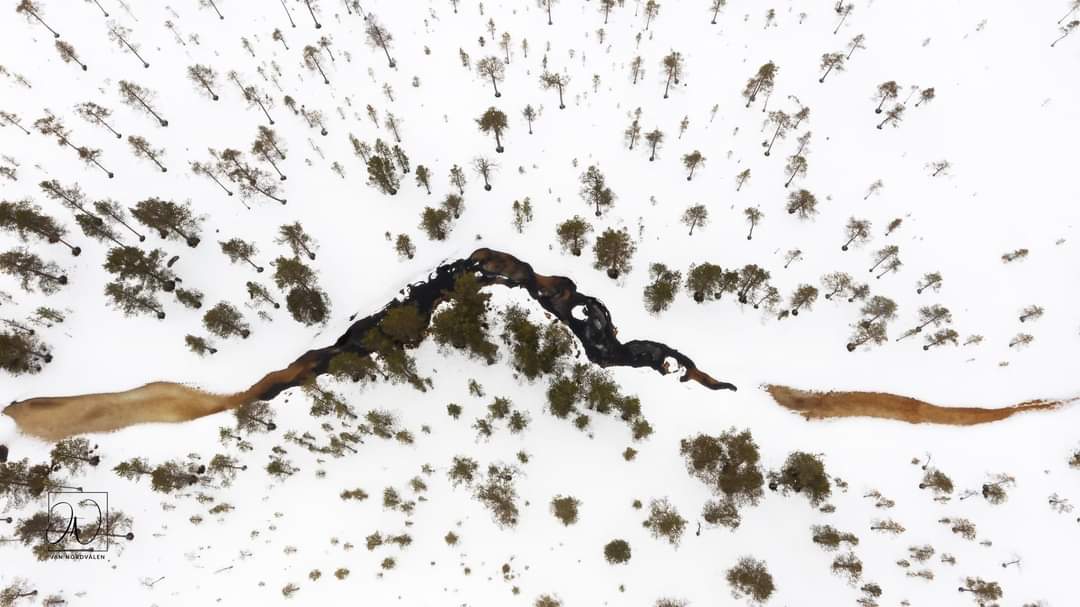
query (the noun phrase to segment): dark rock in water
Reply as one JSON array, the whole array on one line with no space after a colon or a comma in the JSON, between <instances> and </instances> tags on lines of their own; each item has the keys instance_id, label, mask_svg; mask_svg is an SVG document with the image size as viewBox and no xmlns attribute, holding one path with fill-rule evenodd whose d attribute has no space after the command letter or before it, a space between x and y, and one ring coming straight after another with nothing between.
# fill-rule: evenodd
<instances>
[{"instance_id":1,"label":"dark rock in water","mask_svg":"<svg viewBox=\"0 0 1080 607\"><path fill-rule=\"evenodd\" d=\"M266 386L256 398L263 400L272 399L286 389L301 385L309 378L326 372L333 357L341 353L352 352L363 356L371 353L363 346L363 337L372 328L378 325L389 310L400 305L415 305L425 322L430 322L432 312L454 287L455 278L472 271L482 286L499 285L524 289L548 312L565 324L580 341L589 360L602 367L618 366L649 367L663 374L675 371L668 368L668 358L676 361L683 371L680 381L695 381L710 389L737 390L733 384L716 380L698 368L689 357L662 343L643 340L619 341L608 310L598 299L578 292L575 282L566 277L536 274L531 265L505 253L481 247L468 257L440 265L425 281L409 285L403 292L403 297L392 301L374 314L355 321L332 346L306 352L289 367L299 370L287 380ZM579 307L577 319L570 311Z\"/></svg>"}]
</instances>

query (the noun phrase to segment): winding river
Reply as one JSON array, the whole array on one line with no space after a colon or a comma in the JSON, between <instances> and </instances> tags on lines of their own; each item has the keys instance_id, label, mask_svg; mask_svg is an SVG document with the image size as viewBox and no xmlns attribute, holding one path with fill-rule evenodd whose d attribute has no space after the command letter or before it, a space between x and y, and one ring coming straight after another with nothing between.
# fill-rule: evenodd
<instances>
[{"instance_id":1,"label":"winding river","mask_svg":"<svg viewBox=\"0 0 1080 607\"><path fill-rule=\"evenodd\" d=\"M452 289L457 276L472 272L483 286L499 285L524 289L546 310L567 326L579 340L588 359L599 366L648 367L662 374L673 372L672 362L682 371L680 381L693 381L711 390L737 390L734 384L717 380L698 368L689 357L663 343L645 340L620 341L607 307L596 298L580 293L570 277L538 275L531 265L505 253L481 247L466 258L440 265L425 281L409 285L403 297L392 301L375 313L356 321L330 346L306 352L286 368L268 373L248 389L232 395L211 394L185 385L168 382L156 382L123 392L36 398L11 404L2 412L14 419L19 429L26 434L53 441L77 434L111 431L138 423L185 421L231 409L256 400L271 400L287 389L301 385L311 378L327 371L331 360L338 354L350 352L365 356L371 354L362 344L363 336L380 322L392 307L415 304L425 322L430 322L433 311Z\"/></svg>"}]
</instances>

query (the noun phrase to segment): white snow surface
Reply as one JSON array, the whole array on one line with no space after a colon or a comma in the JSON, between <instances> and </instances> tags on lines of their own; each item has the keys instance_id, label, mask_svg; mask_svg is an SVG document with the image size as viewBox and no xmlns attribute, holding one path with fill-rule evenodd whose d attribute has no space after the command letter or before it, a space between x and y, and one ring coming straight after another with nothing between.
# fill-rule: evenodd
<instances>
[{"instance_id":1,"label":"white snow surface","mask_svg":"<svg viewBox=\"0 0 1080 607\"><path fill-rule=\"evenodd\" d=\"M957 587L967 575L1000 582L1006 604L1075 605L1076 514L1054 514L1046 504L1051 492L1080 502L1080 473L1065 464L1080 439L1078 406L975 427L943 427L864 419L809 422L778 407L758 386L772 382L801 388L894 392L945 405L1003 406L1032 398L1077 396L1078 288L1076 156L1069 144L1080 125L1079 42L1071 36L1050 49L1065 2L860 1L838 32L831 1L777 3L776 27L764 28L766 4L731 0L713 26L707 1L667 0L647 31L633 0L613 10L601 45L599 3L565 0L553 6L554 26L533 2L460 2L368 0L362 4L393 32L396 69L363 43L363 19L323 0L316 31L302 2L287 2L298 27L290 28L279 2L218 1L225 21L193 0L165 3L101 0L117 21L131 28L150 69L107 40L105 19L92 3L50 1L43 15L90 67L86 73L58 59L50 32L10 10L0 22L3 65L31 81L32 90L0 79L0 106L30 124L48 108L63 119L77 143L102 148L112 181L48 137L0 129L0 152L19 161L18 182L3 181L3 199L32 198L69 227L83 254L34 243L34 250L65 267L72 284L51 297L23 294L8 276L0 286L17 300L0 308L3 318L22 319L40 304L71 310L66 323L39 331L57 357L40 375L0 378L0 400L121 390L162 379L233 392L343 333L350 315L373 312L440 262L484 246L513 253L542 273L568 276L607 305L622 338L663 340L739 392L716 392L644 369L612 369L624 392L638 395L655 434L637 443L617 417L594 416L588 434L546 412L545 383L525 384L503 361L491 367L425 343L416 356L436 387L423 395L404 386L336 387L358 412L390 409L417 438L412 446L369 438L355 456L318 458L274 433L252 437L255 450L237 455L250 468L229 488L197 488L237 509L219 517L191 497L165 496L110 472L124 458L168 459L228 452L216 432L234 421L228 413L178 425L144 425L93 437L105 459L78 484L110 493L110 505L134 517L136 538L101 562L37 561L23 546L0 545L0 587L24 577L43 595L62 592L72 605L339 604L393 605L531 605L541 593L557 594L566 606L651 606L660 597L684 598L692 605L736 605L723 574L744 554L765 560L777 586L770 606L853 605L860 593L828 570L833 557L810 542L810 525L828 524L859 535L864 580L882 585L881 605L974 605ZM181 256L174 268L206 301L247 302L244 281L270 277L228 262L215 243L233 236L258 241L263 265L287 249L272 242L278 225L298 219L319 243L316 268L334 306L330 322L308 329L277 310L270 324L243 310L253 329L249 340L218 340L219 353L200 359L184 349L184 334L202 334L201 315L165 298L169 319L125 318L104 302L104 247L80 235L69 212L43 196L36 183L53 178L130 206L150 195L188 202L205 217L202 243L195 249L148 234L147 244ZM844 349L858 305L820 300L813 310L785 320L727 301L697 304L683 292L663 314L651 316L640 302L651 262L682 270L706 259L725 267L766 266L784 296L831 271L847 271L900 304L890 337L912 325L920 305L946 304L962 337L981 333L982 345L923 350L916 338L850 353ZM822 454L829 473L850 483L831 498L835 513L819 513L801 497L768 493L735 530L695 527L710 489L686 473L678 440L731 427L752 430L766 468L776 468L793 449ZM264 119L223 76L232 69L273 96L275 127L288 146L286 206L255 200L250 211L186 167L213 147L247 149ZM793 134L763 157L761 99L747 110L740 94L746 80L768 59L781 67L769 108L797 109L790 94L812 109L809 173L794 183L817 194L821 214L806 223L785 213L784 160L796 147ZM523 449L531 458L517 481L522 513L517 527L502 530L466 489L452 489L444 472L455 454L508 463ZM394 139L365 116L367 104L402 121L402 148L434 175L430 197L407 176L394 198L372 189L347 137ZM626 226L637 244L633 271L616 281L556 245L554 225L577 213L603 228ZM451 193L446 174L480 154L500 163L489 193L470 172L463 214L446 242L428 241L417 227L420 211ZM992 473L1007 472L1018 479L1007 503L994 507L978 497L940 505L917 487L922 472L909 461L926 454L963 489L980 487ZM937 89L933 103L909 108L900 128L875 129L876 86L889 79ZM72 106L89 99L111 107L116 128L165 148L168 174L132 156L125 143L76 117ZM503 53L485 31L489 17L514 42L501 97L459 61L459 47L475 60ZM471 424L499 394L532 415L528 430L478 441ZM650 499L668 497L691 525L677 549L642 527ZM578 175L595 163L619 198L597 220L578 194ZM320 431L300 391L291 390L273 402L279 428ZM919 543L956 556L956 566L930 560L934 581L910 578L894 563ZM171 122L167 128L118 102L120 78L157 90L156 107ZM642 143L628 152L621 133L640 106L644 131L659 126L668 136L654 163ZM21 435L0 415L0 439L17 459L45 460L51 445ZM410 517L381 508L383 488L417 499L406 483L419 474L430 487ZM819 58L862 33L868 46L820 84ZM492 104L511 117L503 155L473 121ZM302 67L301 48L331 36L336 62L323 61L331 86ZM300 473L276 483L261 470L273 445L284 445ZM221 72L217 103L198 93L184 74L196 62ZM904 267L878 280L867 273L874 249L899 244ZM874 221L870 244L841 253L844 224L851 215ZM686 59L686 73L665 100L659 61L674 48ZM570 74L565 111L539 81L544 56L550 69ZM565 528L547 509L558 493L582 500L580 522ZM325 138L281 104L284 93L325 114ZM607 565L601 548L614 537L629 540L634 556L626 565ZM688 204L706 204L711 222L690 236L678 219ZM411 534L413 545L366 550L363 538L373 532ZM511 228L511 202L528 196L536 217L520 235ZM961 515L978 524L978 541L963 540L936 521ZM384 232L412 234L416 259L399 261ZM900 537L869 532L870 521L889 516L908 527ZM916 282L930 270L945 275L942 291L915 295ZM696 148L708 158L689 183L679 158ZM766 216L747 242L743 208L758 205ZM494 303L516 301L540 311L523 293L493 287ZM1044 318L1021 326L1018 311L1031 303L1046 307ZM638 54L645 60L645 80L631 85L628 63ZM897 503L883 512L862 496L874 488ZM256 71L274 63L282 70L280 91ZM1020 330L1036 336L1030 348L1017 351L1007 343ZM359 486L372 495L366 502L342 501L337 494ZM949 159L950 174L931 179L926 163ZM520 111L527 103L540 112L530 137ZM1003 265L1000 254L1025 246L1027 260ZM200 37L181 47L163 24ZM26 517L44 504L15 511L0 502L0 516ZM753 178L737 193L733 176L746 167ZM794 247L805 256L784 270L783 254ZM468 377L484 385L484 399L468 395ZM445 415L451 401L465 408L460 421ZM896 216L905 223L886 239L883 228ZM864 201L865 189L878 178L885 188ZM287 582L301 586L291 600L280 593ZM385 556L397 558L397 568L379 573ZM290 51L269 37L281 27ZM335 159L346 167L344 180L329 169ZM462 538L455 547L442 540L451 529ZM340 566L352 572L343 582L331 575ZM628 445L640 452L628 463L621 454Z\"/></svg>"}]
</instances>

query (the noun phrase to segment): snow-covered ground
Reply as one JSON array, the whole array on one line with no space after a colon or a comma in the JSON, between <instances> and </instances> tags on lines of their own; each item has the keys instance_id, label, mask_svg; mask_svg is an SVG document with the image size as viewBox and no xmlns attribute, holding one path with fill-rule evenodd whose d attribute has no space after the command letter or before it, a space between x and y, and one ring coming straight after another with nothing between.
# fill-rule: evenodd
<instances>
[{"instance_id":1,"label":"snow-covered ground","mask_svg":"<svg viewBox=\"0 0 1080 607\"><path fill-rule=\"evenodd\" d=\"M227 489L202 489L237 509L219 518L194 499L163 496L110 472L124 458L166 459L220 453L216 428L233 423L227 413L180 425L139 426L95 438L106 460L79 482L134 518L137 538L104 562L38 562L22 547L0 547L0 587L22 576L44 595L62 591L73 605L257 603L281 602L285 583L300 585L292 602L424 605L530 605L540 593L557 593L567 605L651 605L659 597L685 598L693 605L735 604L723 574L743 554L765 559L777 585L770 605L851 605L861 593L828 571L833 556L810 542L810 525L827 524L859 534L865 580L882 585L881 605L975 604L955 589L967 575L1000 582L1006 605L1076 603L1070 579L1080 524L1046 506L1051 492L1080 501L1080 475L1065 464L1080 440L1077 407L964 429L858 419L809 423L777 406L758 386L772 382L803 388L894 392L945 405L1003 406L1031 398L1076 396L1079 199L1071 141L1080 126L1079 41L1071 36L1050 49L1065 3L859 1L837 34L832 2L778 3L774 27L764 27L767 5L731 0L713 26L706 0L666 0L648 30L634 0L614 9L605 27L596 1L564 0L553 5L554 26L533 2L462 1L455 15L448 0L363 2L394 34L395 69L363 42L364 20L325 0L316 31L303 3L289 0L295 30L278 2L218 1L224 20L190 0L168 4L130 1L132 17L114 0L100 0L119 22L131 28L150 69L108 40L106 21L93 3L50 1L43 16L90 68L85 72L58 59L51 33L10 10L0 22L2 64L34 87L0 79L0 109L18 114L28 128L48 107L65 121L76 143L100 148L113 180L43 135L0 129L0 153L19 161L18 182L3 181L4 200L31 197L68 225L83 254L35 244L35 251L65 267L72 283L53 297L27 296L6 276L0 288L17 296L1 316L19 320L41 304L71 310L66 323L41 332L57 358L38 376L2 377L0 400L120 390L156 380L188 382L213 391L235 391L341 334L354 312L366 315L443 260L486 246L514 254L542 273L565 275L608 305L621 337L663 340L739 392L713 392L644 370L612 370L625 392L638 395L655 430L631 463L620 455L633 441L624 423L597 416L588 435L545 412L544 383L519 383L504 362L491 368L425 343L417 358L436 386L424 395L402 386L339 387L356 410L391 409L418 440L407 446L371 439L354 456L320 461L295 445L285 445L300 473L278 484L261 472L282 431L253 439L255 450L238 456L252 468ZM263 264L287 250L272 241L278 225L299 220L319 242L317 269L334 307L331 321L314 331L275 311L271 324L243 309L253 329L248 340L219 340L217 355L198 359L184 348L183 335L202 332L200 314L168 302L169 319L127 318L104 304L104 248L78 234L71 213L44 197L36 183L53 178L130 206L150 196L187 201L204 216L203 242L196 250L149 235L146 243L181 256L174 269L209 302L246 302L245 280L270 278L226 261L215 242L235 236L258 242ZM946 304L962 337L981 333L982 345L923 351L917 338L851 353L844 349L858 305L820 300L811 312L783 320L728 301L698 305L682 292L669 310L653 317L640 302L650 262L682 270L703 260L734 268L753 262L769 269L783 295L832 271L848 271L900 305L891 338L914 324L919 305ZM649 535L632 501L668 497L693 526L710 491L686 473L677 441L700 432L716 434L730 427L751 429L769 469L797 449L823 454L829 473L850 483L828 515L811 508L803 497L768 493L737 530L690 528L678 549ZM250 211L186 165L209 159L207 147L248 149L263 118L223 76L229 69L273 95L275 127L288 146L286 205L256 201ZM595 163L619 198L594 228L626 226L635 237L634 271L616 281L558 248L553 226L575 214L595 219L578 194L580 173ZM811 107L809 172L794 183L817 194L820 214L806 223L785 213L784 160L797 146L792 134L764 158L761 99L748 110L740 94L747 78L769 59L780 67L769 109ZM517 484L524 506L518 527L501 530L465 489L452 489L444 472L455 454L511 463L520 449L532 456ZM401 120L402 148L433 172L431 197L407 178L394 198L372 189L347 137L394 139L366 116L368 104ZM429 242L417 227L420 211L452 192L446 174L480 154L500 163L489 193L469 174L464 213L446 242ZM960 489L979 488L989 474L1007 472L1018 479L1007 503L993 507L978 497L939 505L917 487L922 471L909 460L929 453ZM165 148L168 174L132 156L126 144L75 116L72 106L88 99L113 108L116 128ZM937 89L935 101L908 111L899 128L877 129L875 88L885 80ZM527 432L478 441L470 422L499 394L533 415ZM459 47L475 60L502 52L486 32L488 18L514 45L500 97L459 59ZM411 516L382 509L380 494L420 474L430 488ZM955 566L932 560L933 582L909 577L895 562L920 543L956 556ZM168 128L120 103L116 84L124 78L152 89ZM295 389L273 401L280 429L319 429ZM643 131L658 127L668 136L654 163L643 143L628 152L621 134L641 107ZM0 438L16 458L47 459L49 445L17 434L1 415ZM473 121L492 104L511 116L503 155ZM328 35L336 61L323 60L330 86L302 66L301 48ZM844 50L857 33L868 46L820 84L820 54ZM903 268L878 280L867 274L873 250L899 244ZM217 103L199 94L185 75L198 62L221 72ZM843 226L851 215L873 221L872 242L842 253ZM557 493L582 500L580 523L566 528L547 511ZM660 60L673 49L687 60L685 74L664 100ZM285 93L325 115L325 138L281 104ZM539 81L545 56L548 69L569 74L565 111ZM991 547L961 538L936 521L946 515L970 518ZM411 534L411 547L366 550L363 538L374 531ZM629 540L634 556L627 565L608 565L601 548L614 537ZM520 236L511 226L511 203L529 196L536 216ZM687 205L706 204L711 223L689 235L679 219ZM384 233L413 235L416 259L401 262ZM889 515L909 529L898 537L870 533L870 520ZM916 281L933 270L946 277L940 293L915 294ZM708 159L689 183L679 158L696 148ZM766 215L748 242L742 209L757 205ZM1036 323L1018 324L1020 308L1036 303L1047 311ZM897 503L885 513L862 496L874 488ZM342 501L337 494L359 486L373 496L365 502ZM520 111L528 103L540 113L530 137ZM1007 347L1021 329L1036 338L1026 350ZM645 79L631 85L629 63L641 55ZM932 178L925 164L946 158L950 173ZM1001 253L1030 248L1028 259L1003 265ZM180 46L163 24L200 38ZM259 76L278 64L282 91ZM805 257L783 270L785 252L796 247ZM483 383L485 398L468 395L467 378ZM738 193L733 179L746 167L753 177ZM460 421L445 415L450 401L465 407ZM494 302L526 300L495 287ZM898 216L904 225L886 239L884 227ZM398 566L380 575L379 563L390 554ZM863 199L877 178L885 183L879 194ZM442 540L451 529L462 538L456 547ZM329 169L334 160L345 166L344 180ZM331 575L340 566L352 572L343 582ZM270 37L280 27L290 50Z\"/></svg>"}]
</instances>

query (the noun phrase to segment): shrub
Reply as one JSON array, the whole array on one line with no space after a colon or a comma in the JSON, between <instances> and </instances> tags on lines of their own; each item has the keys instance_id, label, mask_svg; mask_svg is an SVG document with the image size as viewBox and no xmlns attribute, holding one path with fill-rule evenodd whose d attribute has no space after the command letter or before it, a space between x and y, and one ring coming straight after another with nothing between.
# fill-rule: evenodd
<instances>
[{"instance_id":1,"label":"shrub","mask_svg":"<svg viewBox=\"0 0 1080 607\"><path fill-rule=\"evenodd\" d=\"M556 496L551 503L551 510L555 517L557 518L566 526L576 523L578 519L578 510L580 503L579 499L569 496Z\"/></svg>"},{"instance_id":2,"label":"shrub","mask_svg":"<svg viewBox=\"0 0 1080 607\"><path fill-rule=\"evenodd\" d=\"M605 558L609 564L620 564L628 562L631 557L631 551L630 546L625 540L617 539L605 544L604 551Z\"/></svg>"},{"instance_id":3,"label":"shrub","mask_svg":"<svg viewBox=\"0 0 1080 607\"><path fill-rule=\"evenodd\" d=\"M726 578L736 597L746 595L752 600L759 603L765 602L774 592L775 586L771 574L767 571L766 563L744 555L737 564L726 572Z\"/></svg>"},{"instance_id":4,"label":"shrub","mask_svg":"<svg viewBox=\"0 0 1080 607\"><path fill-rule=\"evenodd\" d=\"M650 504L650 517L642 524L652 532L653 536L657 538L664 537L673 545L678 545L685 530L687 522L670 503L666 498L658 500L653 500Z\"/></svg>"},{"instance_id":5,"label":"shrub","mask_svg":"<svg viewBox=\"0 0 1080 607\"><path fill-rule=\"evenodd\" d=\"M783 467L777 472L770 473L770 489L782 488L783 492L793 491L797 493L805 493L813 506L817 506L831 495L831 485L821 460L818 456L796 450L789 455Z\"/></svg>"}]
</instances>

